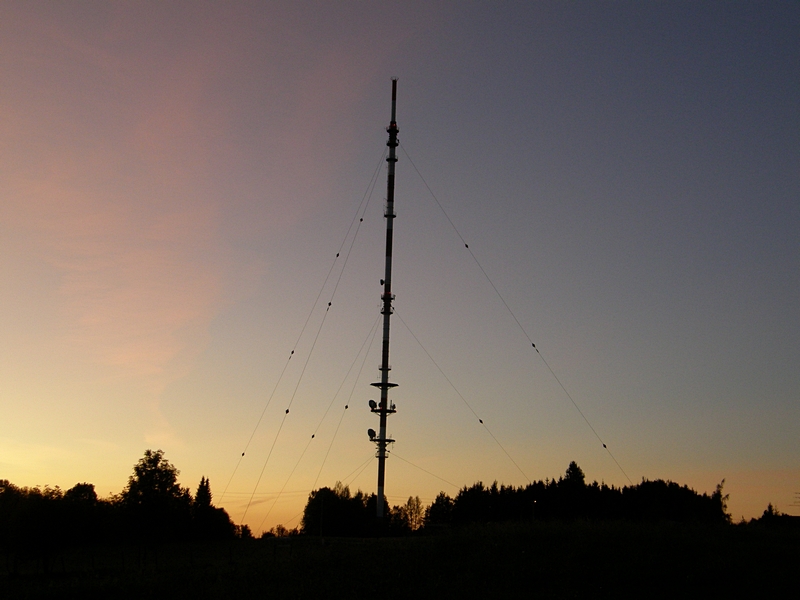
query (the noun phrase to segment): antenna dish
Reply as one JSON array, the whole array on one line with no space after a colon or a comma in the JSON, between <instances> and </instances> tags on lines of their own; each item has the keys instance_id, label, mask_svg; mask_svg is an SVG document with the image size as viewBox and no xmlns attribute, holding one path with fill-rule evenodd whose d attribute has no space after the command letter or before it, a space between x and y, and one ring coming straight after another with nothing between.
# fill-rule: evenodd
<instances>
[{"instance_id":1,"label":"antenna dish","mask_svg":"<svg viewBox=\"0 0 800 600\"><path fill-rule=\"evenodd\" d=\"M376 433L375 430L370 428L367 432L371 440L375 438L376 437Z\"/></svg>"},{"instance_id":2,"label":"antenna dish","mask_svg":"<svg viewBox=\"0 0 800 600\"><path fill-rule=\"evenodd\" d=\"M374 410L377 409L377 404L374 400L370 399L369 402L369 404L370 408Z\"/></svg>"}]
</instances>

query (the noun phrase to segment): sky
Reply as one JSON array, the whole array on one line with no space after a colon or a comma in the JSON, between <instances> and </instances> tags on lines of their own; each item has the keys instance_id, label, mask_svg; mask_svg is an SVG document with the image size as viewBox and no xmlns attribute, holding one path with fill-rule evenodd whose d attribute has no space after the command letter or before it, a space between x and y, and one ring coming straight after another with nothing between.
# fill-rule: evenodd
<instances>
[{"instance_id":1,"label":"sky","mask_svg":"<svg viewBox=\"0 0 800 600\"><path fill-rule=\"evenodd\" d=\"M376 452L365 431L378 426L366 403L377 394L380 334L375 338L383 273L386 128L390 118L391 78L398 78L399 159L397 169L391 353L393 392L386 494L392 505L418 495L425 503L478 481L516 485L561 476L574 459L592 480L618 486L661 477L710 493L723 478L733 520L759 516L770 502L782 511L800 515L800 39L800 4L792 2L233 2L11 2L0 6L0 476L19 486L94 484L101 497L120 492L145 448L162 449L192 492L208 476L216 503L257 532L280 523L295 527L310 490L340 481L370 494L376 490Z\"/></svg>"}]
</instances>

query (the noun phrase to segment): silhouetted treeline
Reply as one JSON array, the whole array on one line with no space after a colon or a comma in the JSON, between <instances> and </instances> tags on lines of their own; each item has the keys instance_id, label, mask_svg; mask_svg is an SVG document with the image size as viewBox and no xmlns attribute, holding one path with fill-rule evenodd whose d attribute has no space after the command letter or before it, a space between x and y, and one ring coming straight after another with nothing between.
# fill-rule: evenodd
<instances>
[{"instance_id":1,"label":"silhouetted treeline","mask_svg":"<svg viewBox=\"0 0 800 600\"><path fill-rule=\"evenodd\" d=\"M425 525L463 524L477 522L497 522L513 520L598 520L669 521L685 523L729 523L730 517L726 511L727 496L722 493L722 482L711 495L698 493L687 486L664 480L644 481L637 485L619 488L596 482L586 484L583 470L573 461L562 478L557 480L537 481L525 486L498 486L496 482L488 487L479 482L470 487L463 487L453 499L442 492L426 511Z\"/></svg>"},{"instance_id":2,"label":"silhouetted treeline","mask_svg":"<svg viewBox=\"0 0 800 600\"><path fill-rule=\"evenodd\" d=\"M65 492L58 488L18 487L6 480L0 480L0 545L5 549L50 553L71 545L101 542L160 542L186 540L228 539L234 537L235 529L225 509L213 507L209 481L203 476L194 497L177 483L178 470L165 459L162 450L148 450L136 465L126 487L120 494L104 499L98 498L93 484L80 482Z\"/></svg>"},{"instance_id":3,"label":"silhouetted treeline","mask_svg":"<svg viewBox=\"0 0 800 600\"><path fill-rule=\"evenodd\" d=\"M325 487L311 492L304 510L301 525L302 532L309 535L336 536L354 536L361 537L371 535L375 526L376 503L377 499L375 493L368 496L359 491L352 495L348 487L338 482L333 489ZM388 515L388 505L385 504L385 509Z\"/></svg>"},{"instance_id":4,"label":"silhouetted treeline","mask_svg":"<svg viewBox=\"0 0 800 600\"><path fill-rule=\"evenodd\" d=\"M385 507L387 517L382 533L400 535L421 529L432 529L476 523L534 520L582 520L605 521L612 520L709 524L723 524L731 522L727 510L727 496L722 492L723 480L711 495L698 493L687 486L664 480L644 481L637 485L619 488L595 482L587 485L582 469L573 461L562 478L537 482L519 487L494 484L488 487L481 482L462 488L453 499L442 491L428 508L423 508L419 498L411 497L404 506ZM360 491L353 495L347 487L338 483L334 489L322 488L311 493L303 515L302 532L310 535L361 536L375 532L375 495L367 496Z\"/></svg>"},{"instance_id":5,"label":"silhouetted treeline","mask_svg":"<svg viewBox=\"0 0 800 600\"><path fill-rule=\"evenodd\" d=\"M781 512L770 503L760 518L755 518L750 520L749 525L761 528L789 530L800 531L800 516L794 516Z\"/></svg>"}]
</instances>

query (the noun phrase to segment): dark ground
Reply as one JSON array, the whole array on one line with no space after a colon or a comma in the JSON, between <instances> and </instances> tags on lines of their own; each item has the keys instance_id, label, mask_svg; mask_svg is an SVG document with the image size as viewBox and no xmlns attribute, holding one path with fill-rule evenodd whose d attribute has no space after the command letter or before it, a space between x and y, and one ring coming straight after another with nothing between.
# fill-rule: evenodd
<instances>
[{"instance_id":1,"label":"dark ground","mask_svg":"<svg viewBox=\"0 0 800 600\"><path fill-rule=\"evenodd\" d=\"M0 597L17 598L79 597L84 598L323 598L494 597L510 594L531 598L567 598L782 597L796 587L800 532L745 526L710 527L663 524L601 523L529 523L487 525L404 538L363 539L290 537L203 544L172 544L155 547L127 546L92 546L43 554L40 550L0 554Z\"/></svg>"}]
</instances>

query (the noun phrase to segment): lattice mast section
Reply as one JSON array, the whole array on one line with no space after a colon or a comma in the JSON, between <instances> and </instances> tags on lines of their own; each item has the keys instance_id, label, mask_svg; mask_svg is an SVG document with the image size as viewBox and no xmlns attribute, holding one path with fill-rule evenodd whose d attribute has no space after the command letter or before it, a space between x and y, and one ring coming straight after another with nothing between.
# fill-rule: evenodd
<instances>
[{"instance_id":1,"label":"lattice mast section","mask_svg":"<svg viewBox=\"0 0 800 600\"><path fill-rule=\"evenodd\" d=\"M385 469L387 445L395 441L387 437L387 417L395 412L395 406L388 398L389 390L398 384L388 382L391 368L389 363L390 325L390 318L393 311L392 304L394 297L392 293L392 249L393 243L394 201L396 150L398 143L397 135L399 130L396 121L396 98L397 80L392 78L392 99L390 124L387 130L389 137L387 144L389 151L387 159L388 165L387 200L385 212L386 224L386 240L385 275L382 281L383 288L381 310L383 318L382 359L380 367L381 381L371 384L380 389L380 400L377 404L371 399L370 404L371 411L379 416L379 429L377 436L371 428L368 433L377 446L378 470L377 493L377 518L384 518L385 478Z\"/></svg>"}]
</instances>

